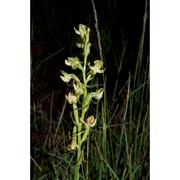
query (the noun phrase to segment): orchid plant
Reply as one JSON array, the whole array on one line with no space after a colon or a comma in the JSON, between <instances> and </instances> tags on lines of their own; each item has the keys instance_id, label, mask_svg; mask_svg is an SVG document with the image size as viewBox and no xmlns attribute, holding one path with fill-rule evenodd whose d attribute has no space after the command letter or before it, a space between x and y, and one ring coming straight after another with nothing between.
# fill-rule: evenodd
<instances>
[{"instance_id":1,"label":"orchid plant","mask_svg":"<svg viewBox=\"0 0 180 180\"><path fill-rule=\"evenodd\" d=\"M95 126L97 119L94 115L88 115L88 110L91 103L93 99L98 101L102 98L103 94L103 88L98 89L95 91L90 91L88 83L93 80L96 74L100 74L104 72L103 65L103 60L95 60L92 66L90 62L87 63L88 56L90 52L91 43L89 42L90 28L82 24L79 24L78 29L74 28L75 32L78 36L78 41L77 39L76 46L82 50L83 60L77 57L69 57L65 60L65 64L70 67L74 70L79 69L82 73L82 82L79 77L74 74L70 74L66 72L61 70L62 75L60 77L64 82L68 83L72 82L73 88L65 97L72 106L73 110L73 117L72 119L74 124L71 143L68 147L68 150L77 152L77 162L75 167L74 180L79 180L79 170L82 163L83 155L82 144L87 138L89 134L91 128Z\"/></svg>"}]
</instances>

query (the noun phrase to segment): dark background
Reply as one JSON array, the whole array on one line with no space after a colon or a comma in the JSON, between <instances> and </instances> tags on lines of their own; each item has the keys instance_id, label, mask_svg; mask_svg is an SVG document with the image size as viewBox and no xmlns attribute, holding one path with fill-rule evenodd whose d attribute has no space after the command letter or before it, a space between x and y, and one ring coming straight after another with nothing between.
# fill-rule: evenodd
<instances>
[{"instance_id":1,"label":"dark background","mask_svg":"<svg viewBox=\"0 0 180 180\"><path fill-rule=\"evenodd\" d=\"M66 86L59 77L60 73L60 69L66 68L64 64L65 58L77 55L77 49L75 45L76 39L74 31L74 27L77 27L81 23L90 27L91 31L91 40L92 45L91 50L92 54L90 58L95 59L99 59L96 31L95 30L95 23L93 9L91 0L45 0L31 0L31 71L32 99L44 98L53 89L59 96ZM127 79L129 70L133 76L136 63L141 35L143 27L143 17L145 9L145 0L134 1L132 0L94 0L97 13L103 51L103 56L106 68L107 80L107 87L108 95L111 96L114 85L116 79L119 78L118 88L119 87L124 84ZM146 28L143 58L144 64L149 54L149 15ZM125 43L126 45L126 52L122 66L122 70L119 77L117 77L117 69L115 59L119 63Z\"/></svg>"}]
</instances>

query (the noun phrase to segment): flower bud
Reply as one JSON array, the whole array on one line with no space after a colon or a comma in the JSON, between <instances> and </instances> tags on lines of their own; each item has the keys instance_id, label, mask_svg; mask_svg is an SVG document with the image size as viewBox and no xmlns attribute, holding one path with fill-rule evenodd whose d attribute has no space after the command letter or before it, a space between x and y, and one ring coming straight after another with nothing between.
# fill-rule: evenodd
<instances>
[{"instance_id":1,"label":"flower bud","mask_svg":"<svg viewBox=\"0 0 180 180\"><path fill-rule=\"evenodd\" d=\"M82 24L79 24L78 28L80 29L78 30L77 31L75 27L74 29L76 34L78 34L83 42L86 42L84 41L88 42L89 40L89 38L90 28Z\"/></svg>"},{"instance_id":2,"label":"flower bud","mask_svg":"<svg viewBox=\"0 0 180 180\"><path fill-rule=\"evenodd\" d=\"M91 53L90 52L91 43L88 42L84 51L84 55L87 56Z\"/></svg>"},{"instance_id":3,"label":"flower bud","mask_svg":"<svg viewBox=\"0 0 180 180\"><path fill-rule=\"evenodd\" d=\"M84 44L76 42L76 45L77 47L82 49L84 46Z\"/></svg>"},{"instance_id":4,"label":"flower bud","mask_svg":"<svg viewBox=\"0 0 180 180\"><path fill-rule=\"evenodd\" d=\"M90 127L94 127L97 121L97 119L94 119L96 118L92 115L87 118L87 123Z\"/></svg>"}]
</instances>

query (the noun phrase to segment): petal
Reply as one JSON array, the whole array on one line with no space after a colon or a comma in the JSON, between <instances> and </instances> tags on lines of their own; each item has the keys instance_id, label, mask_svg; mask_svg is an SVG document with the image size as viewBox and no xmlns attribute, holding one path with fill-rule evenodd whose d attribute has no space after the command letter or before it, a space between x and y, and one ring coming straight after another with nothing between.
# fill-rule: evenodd
<instances>
[{"instance_id":1,"label":"petal","mask_svg":"<svg viewBox=\"0 0 180 180\"><path fill-rule=\"evenodd\" d=\"M104 92L103 88L100 89L95 92L94 98L98 100L100 100L101 99L103 95L103 90Z\"/></svg>"},{"instance_id":2,"label":"petal","mask_svg":"<svg viewBox=\"0 0 180 180\"><path fill-rule=\"evenodd\" d=\"M99 60L95 60L94 63L95 65L94 66L98 67L100 69L103 65L103 61Z\"/></svg>"},{"instance_id":3,"label":"petal","mask_svg":"<svg viewBox=\"0 0 180 180\"><path fill-rule=\"evenodd\" d=\"M80 35L80 32L77 30L76 29L74 26L75 33L79 35Z\"/></svg>"},{"instance_id":4,"label":"petal","mask_svg":"<svg viewBox=\"0 0 180 180\"><path fill-rule=\"evenodd\" d=\"M65 60L65 64L69 66L71 66L71 63L67 60Z\"/></svg>"},{"instance_id":5,"label":"petal","mask_svg":"<svg viewBox=\"0 0 180 180\"><path fill-rule=\"evenodd\" d=\"M65 82L69 82L71 79L72 78L70 74L66 73L66 72L61 70L61 73L64 75L59 77Z\"/></svg>"}]
</instances>

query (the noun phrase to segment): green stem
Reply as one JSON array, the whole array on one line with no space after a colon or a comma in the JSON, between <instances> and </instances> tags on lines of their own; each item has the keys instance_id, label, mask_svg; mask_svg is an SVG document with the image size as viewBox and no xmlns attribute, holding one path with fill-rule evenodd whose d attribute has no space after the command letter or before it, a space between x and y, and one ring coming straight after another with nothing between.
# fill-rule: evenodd
<instances>
[{"instance_id":1,"label":"green stem","mask_svg":"<svg viewBox=\"0 0 180 180\"><path fill-rule=\"evenodd\" d=\"M79 124L79 120L78 109L76 103L73 103L73 111L75 120L77 124Z\"/></svg>"},{"instance_id":2,"label":"green stem","mask_svg":"<svg viewBox=\"0 0 180 180\"><path fill-rule=\"evenodd\" d=\"M79 168L81 167L76 165L75 169L74 180L79 180Z\"/></svg>"},{"instance_id":3,"label":"green stem","mask_svg":"<svg viewBox=\"0 0 180 180\"><path fill-rule=\"evenodd\" d=\"M82 144L86 139L89 133L90 127L86 127L86 129L82 136L81 137L82 131L82 125L81 121L84 121L87 108L83 108L83 106L86 102L84 101L88 100L88 94L90 98L90 96L87 91L87 83L88 81L86 77L86 74L87 58L89 54L90 50L91 43L90 45L89 41L89 37L87 36L84 42L83 54L84 56L84 65L82 69L83 82L84 86L84 91L82 103L81 117L80 118L82 119L79 119L78 111L77 106L76 104L73 104L73 110L76 123L78 131L77 134L77 163L75 167L75 169L74 180L79 180L79 174L80 166L82 162L83 151L81 150Z\"/></svg>"},{"instance_id":4,"label":"green stem","mask_svg":"<svg viewBox=\"0 0 180 180\"><path fill-rule=\"evenodd\" d=\"M87 87L85 86L87 86L86 73L86 68L85 65L82 72L83 76L84 89L83 100L84 101L87 95Z\"/></svg>"},{"instance_id":5,"label":"green stem","mask_svg":"<svg viewBox=\"0 0 180 180\"><path fill-rule=\"evenodd\" d=\"M78 138L78 139L77 143L79 147L80 146L81 140L81 131L82 127L80 126L82 126L79 120L78 109L77 111L77 106L74 102L73 104L73 108L74 116L78 130L77 134Z\"/></svg>"},{"instance_id":6,"label":"green stem","mask_svg":"<svg viewBox=\"0 0 180 180\"><path fill-rule=\"evenodd\" d=\"M85 100L87 93L87 85L86 72L87 56L85 54L84 57L84 65L82 73L83 75L84 91L84 96L83 100Z\"/></svg>"},{"instance_id":7,"label":"green stem","mask_svg":"<svg viewBox=\"0 0 180 180\"><path fill-rule=\"evenodd\" d=\"M79 180L79 171L82 159L81 155L82 157L81 147L81 143L80 145L77 149L77 165L76 163L75 167L74 180Z\"/></svg>"},{"instance_id":8,"label":"green stem","mask_svg":"<svg viewBox=\"0 0 180 180\"><path fill-rule=\"evenodd\" d=\"M76 123L78 131L77 134L77 146L78 144L77 153L77 165L76 163L75 169L74 180L78 180L79 178L79 172L80 164L82 163L78 163L81 161L81 131L82 127L80 126L82 126L79 120L78 109L77 111L77 106L74 102L73 105L73 110L74 116Z\"/></svg>"},{"instance_id":9,"label":"green stem","mask_svg":"<svg viewBox=\"0 0 180 180\"><path fill-rule=\"evenodd\" d=\"M79 178L79 171L81 162L81 158L82 154L81 147L83 142L81 136L81 129L82 131L81 125L79 121L79 117L77 122L76 120L76 122L78 125L78 137L77 146L78 144L77 153L77 163L75 167L75 171L74 180L78 180ZM87 48L87 43L85 43L84 46L84 66L82 70L83 79L84 87L83 102L86 98L87 94L87 87L86 89L87 84L86 73L87 57L87 53L85 53ZM86 111L84 110L87 108L83 109L82 108L81 115L81 120L84 120ZM75 110L73 106L74 112ZM76 115L76 114L77 113L73 114ZM77 105L76 108L77 110Z\"/></svg>"}]
</instances>

